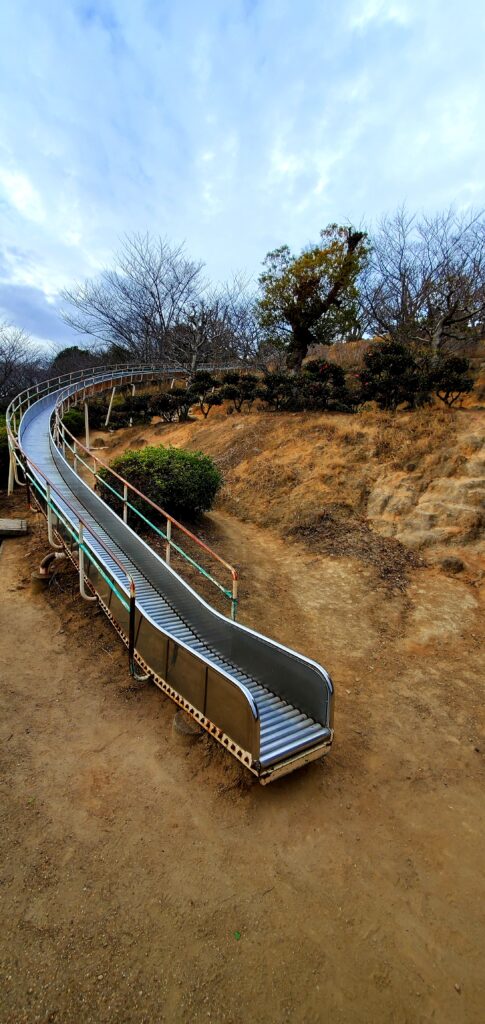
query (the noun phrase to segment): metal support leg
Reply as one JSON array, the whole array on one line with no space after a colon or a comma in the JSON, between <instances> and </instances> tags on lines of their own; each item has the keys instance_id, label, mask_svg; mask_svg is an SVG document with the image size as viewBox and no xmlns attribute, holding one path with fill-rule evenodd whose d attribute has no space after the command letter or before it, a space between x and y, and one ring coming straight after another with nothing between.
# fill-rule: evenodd
<instances>
[{"instance_id":1,"label":"metal support leg","mask_svg":"<svg viewBox=\"0 0 485 1024\"><path fill-rule=\"evenodd\" d=\"M130 586L129 624L129 667L131 676L138 682L145 682L152 678L152 673L148 673L144 675L139 675L136 670L135 653L135 636L136 614L136 599L135 594Z\"/></svg>"},{"instance_id":2,"label":"metal support leg","mask_svg":"<svg viewBox=\"0 0 485 1024\"><path fill-rule=\"evenodd\" d=\"M9 455L9 461L8 484L8 496L12 495L14 490L15 474L15 458L14 454L12 450L10 450Z\"/></svg>"},{"instance_id":3,"label":"metal support leg","mask_svg":"<svg viewBox=\"0 0 485 1024\"><path fill-rule=\"evenodd\" d=\"M78 554L79 576L79 586L81 595L86 601L91 603L97 601L97 595L92 596L87 593L85 588L84 569L83 531L83 524L79 522L79 543Z\"/></svg>"},{"instance_id":4,"label":"metal support leg","mask_svg":"<svg viewBox=\"0 0 485 1024\"><path fill-rule=\"evenodd\" d=\"M109 405L105 421L105 427L108 427L112 408L113 402L115 395L116 390L116 386L113 386L110 398Z\"/></svg>"},{"instance_id":5,"label":"metal support leg","mask_svg":"<svg viewBox=\"0 0 485 1024\"><path fill-rule=\"evenodd\" d=\"M47 519L48 538L50 546L55 550L59 551L62 550L62 545L57 544L54 539L53 532L53 516L51 504L51 489L49 483L46 486Z\"/></svg>"},{"instance_id":6,"label":"metal support leg","mask_svg":"<svg viewBox=\"0 0 485 1024\"><path fill-rule=\"evenodd\" d=\"M89 421L89 410L88 403L86 400L84 403L85 431L85 446L89 451L90 447Z\"/></svg>"}]
</instances>

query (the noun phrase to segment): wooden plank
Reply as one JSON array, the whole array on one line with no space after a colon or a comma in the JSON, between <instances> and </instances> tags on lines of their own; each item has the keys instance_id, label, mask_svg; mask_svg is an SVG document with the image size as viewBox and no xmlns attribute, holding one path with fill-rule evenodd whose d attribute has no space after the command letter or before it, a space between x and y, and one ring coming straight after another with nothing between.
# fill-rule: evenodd
<instances>
[{"instance_id":1,"label":"wooden plank","mask_svg":"<svg viewBox=\"0 0 485 1024\"><path fill-rule=\"evenodd\" d=\"M27 534L27 524L26 520L18 519L0 519L0 538L9 538L21 536Z\"/></svg>"}]
</instances>

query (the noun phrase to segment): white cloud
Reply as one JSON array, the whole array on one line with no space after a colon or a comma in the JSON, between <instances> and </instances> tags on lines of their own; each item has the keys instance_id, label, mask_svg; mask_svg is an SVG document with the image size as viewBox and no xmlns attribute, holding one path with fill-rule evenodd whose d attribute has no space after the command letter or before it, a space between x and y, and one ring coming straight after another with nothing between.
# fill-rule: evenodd
<instances>
[{"instance_id":1,"label":"white cloud","mask_svg":"<svg viewBox=\"0 0 485 1024\"><path fill-rule=\"evenodd\" d=\"M45 221L46 215L40 195L34 187L26 174L20 171L13 171L0 166L0 187L6 200L28 220L41 224Z\"/></svg>"},{"instance_id":2,"label":"white cloud","mask_svg":"<svg viewBox=\"0 0 485 1024\"><path fill-rule=\"evenodd\" d=\"M350 22L352 28L360 29L366 27L373 22L394 22L398 25L406 25L411 19L411 14L410 5L402 0L359 0L352 8Z\"/></svg>"},{"instance_id":3,"label":"white cloud","mask_svg":"<svg viewBox=\"0 0 485 1024\"><path fill-rule=\"evenodd\" d=\"M206 260L208 275L221 280L238 268L256 275L266 251L286 241L296 249L315 237L328 220L368 220L406 200L411 208L485 202L483 174L485 150L481 121L485 89L475 73L482 59L483 11L477 0L462 0L459 19L450 0L344 0L340 5L308 0L302 7L289 0L262 0L250 6L242 0L161 4L153 0L97 0L88 6L81 0L46 0L41 4L18 0L1 8L0 125L0 209L4 272L13 286L38 289L52 302L60 288L105 266L125 232L150 230L186 243L191 255Z\"/></svg>"}]
</instances>

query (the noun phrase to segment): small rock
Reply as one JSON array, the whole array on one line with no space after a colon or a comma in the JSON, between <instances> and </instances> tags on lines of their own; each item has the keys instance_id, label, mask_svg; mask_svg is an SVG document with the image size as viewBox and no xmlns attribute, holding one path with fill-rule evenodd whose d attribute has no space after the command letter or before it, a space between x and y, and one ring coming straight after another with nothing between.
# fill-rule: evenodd
<instances>
[{"instance_id":1,"label":"small rock","mask_svg":"<svg viewBox=\"0 0 485 1024\"><path fill-rule=\"evenodd\" d=\"M459 983L455 983L454 987L457 992L457 993L461 994L461 986Z\"/></svg>"}]
</instances>

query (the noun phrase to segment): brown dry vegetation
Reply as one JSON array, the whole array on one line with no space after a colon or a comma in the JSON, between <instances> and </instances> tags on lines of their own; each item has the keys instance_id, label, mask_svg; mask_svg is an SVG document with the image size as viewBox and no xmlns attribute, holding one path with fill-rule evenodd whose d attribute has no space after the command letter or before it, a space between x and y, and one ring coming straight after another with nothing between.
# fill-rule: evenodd
<instances>
[{"instance_id":1,"label":"brown dry vegetation","mask_svg":"<svg viewBox=\"0 0 485 1024\"><path fill-rule=\"evenodd\" d=\"M441 564L452 555L461 558L473 578L483 570L483 528L485 524L485 432L483 413L475 409L456 411L434 406L411 413L363 412L357 415L253 413L249 415L227 415L226 410L216 410L208 420L174 425L157 425L143 429L143 443L162 443L199 449L214 457L226 481L218 506L241 520L276 530L281 536L305 539L330 555L350 554L381 565L384 575L392 576L392 565L396 564L397 580L405 566L423 561ZM108 456L140 442L140 431L134 428L114 436Z\"/></svg>"}]
</instances>

